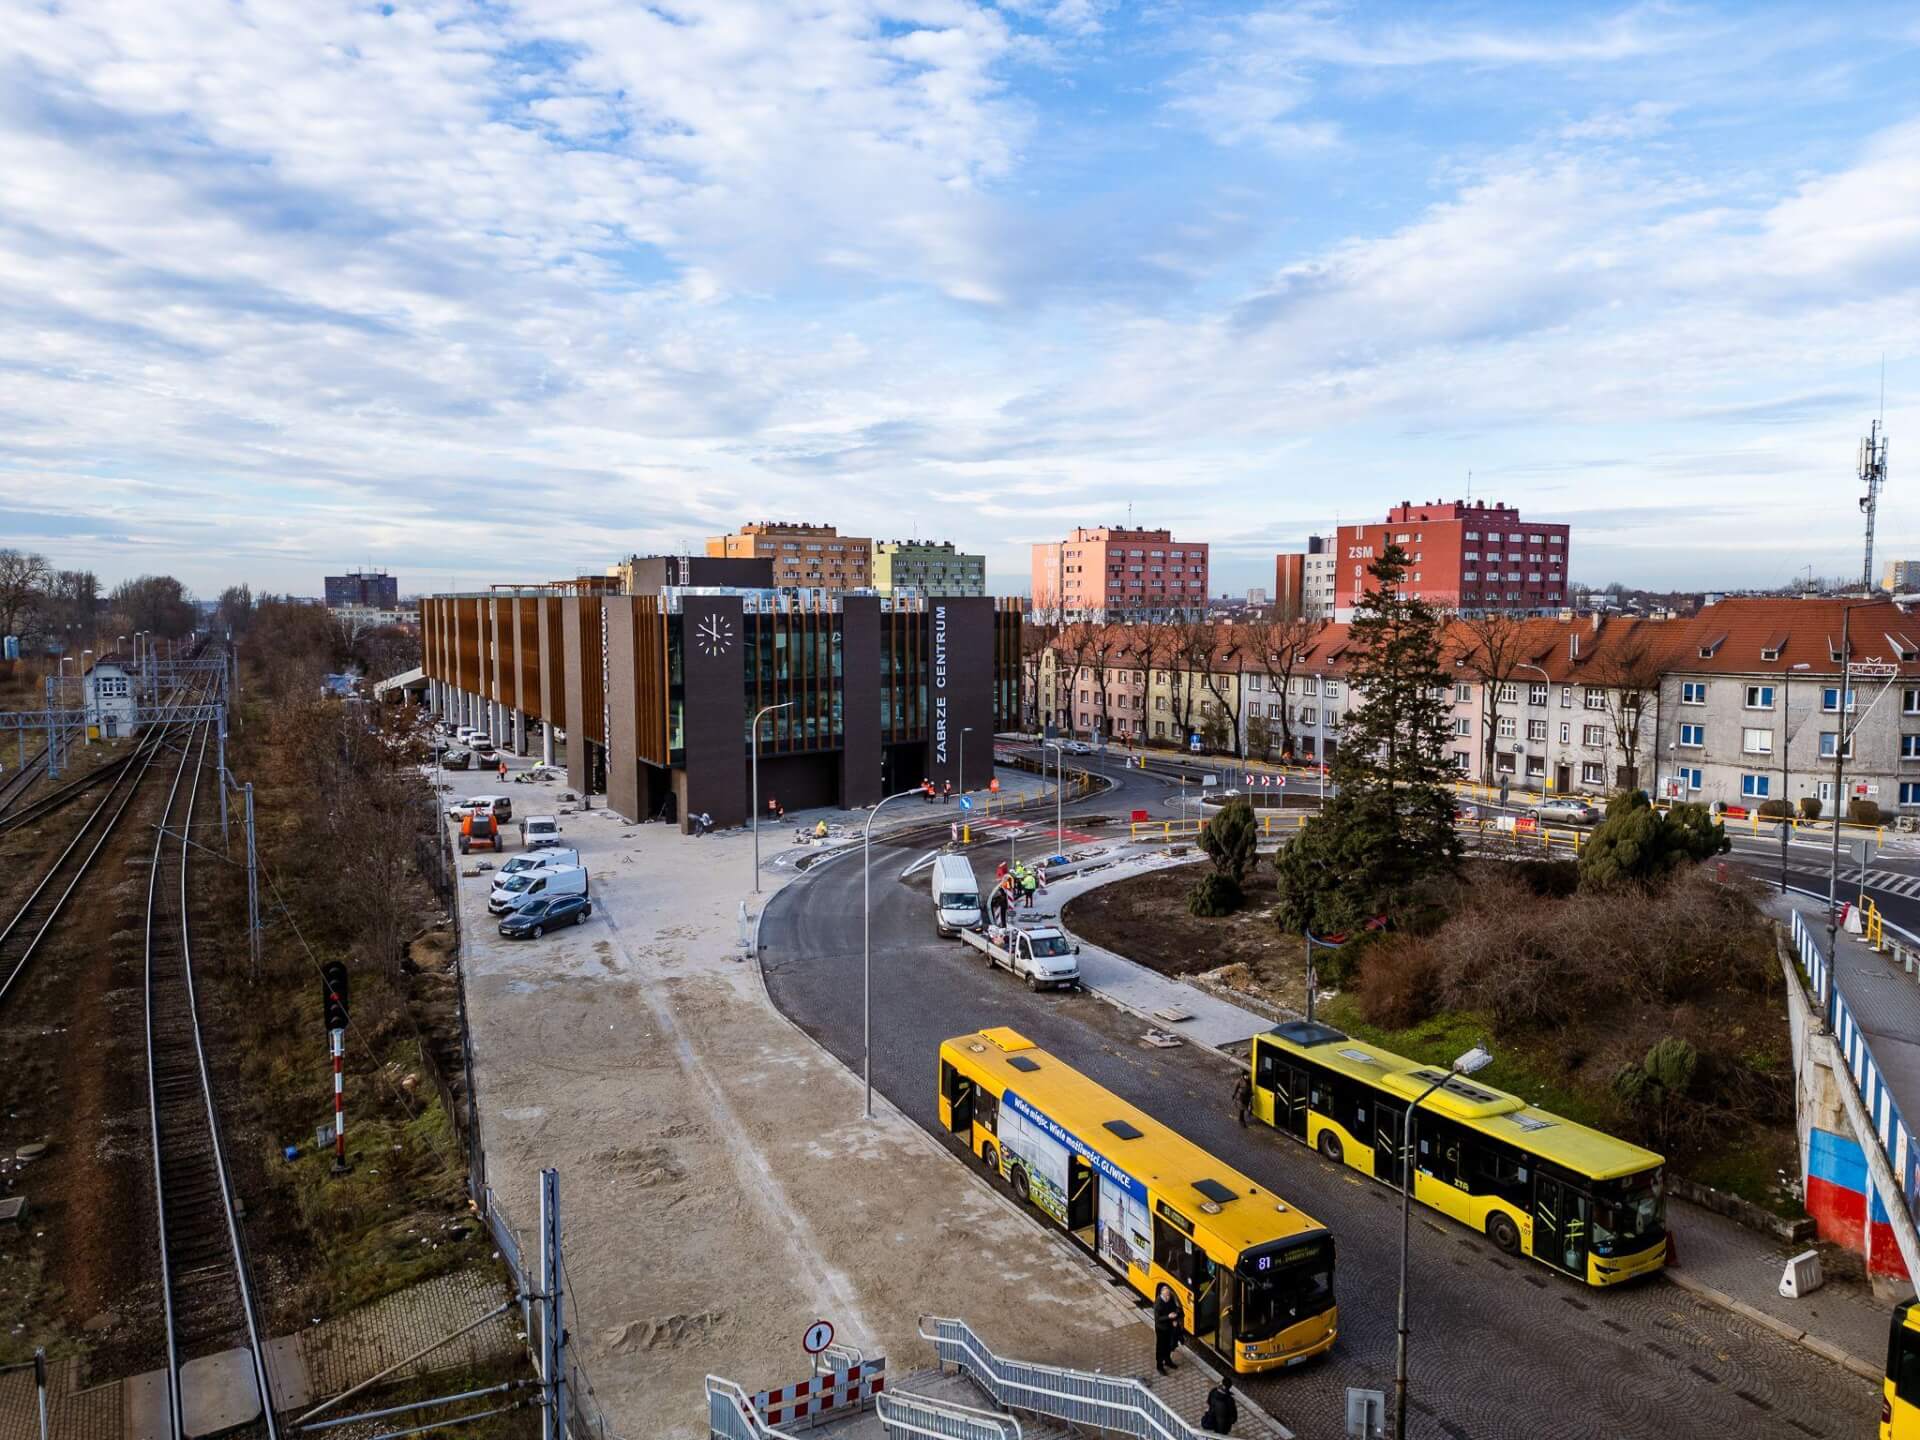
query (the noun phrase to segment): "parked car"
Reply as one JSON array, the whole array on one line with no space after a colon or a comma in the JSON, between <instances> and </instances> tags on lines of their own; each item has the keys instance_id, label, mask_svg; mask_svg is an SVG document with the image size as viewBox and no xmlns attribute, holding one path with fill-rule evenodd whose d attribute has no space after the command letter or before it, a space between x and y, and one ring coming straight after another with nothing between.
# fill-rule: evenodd
<instances>
[{"instance_id":1,"label":"parked car","mask_svg":"<svg viewBox=\"0 0 1920 1440\"><path fill-rule=\"evenodd\" d=\"M1088 742L1077 740L1070 740L1063 743L1061 747L1065 753L1077 755L1090 755L1094 753L1094 747Z\"/></svg>"},{"instance_id":2,"label":"parked car","mask_svg":"<svg viewBox=\"0 0 1920 1440\"><path fill-rule=\"evenodd\" d=\"M549 815L531 815L520 821L521 836L524 848L532 850L559 845L562 832L556 817Z\"/></svg>"},{"instance_id":3,"label":"parked car","mask_svg":"<svg viewBox=\"0 0 1920 1440\"><path fill-rule=\"evenodd\" d=\"M1601 818L1601 812L1593 805L1581 799L1568 797L1544 800L1533 808L1533 813L1538 819L1585 825L1596 824Z\"/></svg>"},{"instance_id":4,"label":"parked car","mask_svg":"<svg viewBox=\"0 0 1920 1440\"><path fill-rule=\"evenodd\" d=\"M497 874L500 879L531 869L555 869L580 865L578 850L567 848L547 848L518 856L504 863Z\"/></svg>"},{"instance_id":5,"label":"parked car","mask_svg":"<svg viewBox=\"0 0 1920 1440\"><path fill-rule=\"evenodd\" d=\"M591 901L585 893L532 900L521 908L510 911L501 918L498 928L501 935L510 938L541 938L547 930L565 923L584 924L592 913Z\"/></svg>"},{"instance_id":6,"label":"parked car","mask_svg":"<svg viewBox=\"0 0 1920 1440\"><path fill-rule=\"evenodd\" d=\"M512 818L512 802L509 796L497 794L487 794L468 797L448 807L447 814L449 819L457 820L470 810L482 808L489 809L496 820L503 824L510 822Z\"/></svg>"},{"instance_id":7,"label":"parked car","mask_svg":"<svg viewBox=\"0 0 1920 1440\"><path fill-rule=\"evenodd\" d=\"M527 869L497 880L489 895L490 913L499 914L517 909L532 901L564 894L589 894L589 874L582 866Z\"/></svg>"},{"instance_id":8,"label":"parked car","mask_svg":"<svg viewBox=\"0 0 1920 1440\"><path fill-rule=\"evenodd\" d=\"M479 759L491 762L495 759L498 753L492 742L483 736L474 741L470 748L473 755Z\"/></svg>"}]
</instances>

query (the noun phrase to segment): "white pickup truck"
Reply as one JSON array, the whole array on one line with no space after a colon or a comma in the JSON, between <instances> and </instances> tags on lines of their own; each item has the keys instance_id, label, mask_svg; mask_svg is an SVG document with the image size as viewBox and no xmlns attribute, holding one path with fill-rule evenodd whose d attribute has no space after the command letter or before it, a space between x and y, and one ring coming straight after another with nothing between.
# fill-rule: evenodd
<instances>
[{"instance_id":1,"label":"white pickup truck","mask_svg":"<svg viewBox=\"0 0 1920 1440\"><path fill-rule=\"evenodd\" d=\"M1025 979L1031 991L1052 987L1063 988L1078 985L1080 977L1076 955L1079 948L1059 929L1051 927L1018 928L989 926L982 930L963 929L959 936L965 943L982 952L991 964L1002 967Z\"/></svg>"}]
</instances>

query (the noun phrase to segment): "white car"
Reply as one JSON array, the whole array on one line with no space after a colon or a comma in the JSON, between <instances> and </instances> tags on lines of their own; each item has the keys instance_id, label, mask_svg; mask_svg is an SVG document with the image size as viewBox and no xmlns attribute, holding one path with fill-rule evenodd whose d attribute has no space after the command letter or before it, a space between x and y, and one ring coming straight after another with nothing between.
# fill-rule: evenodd
<instances>
[{"instance_id":1,"label":"white car","mask_svg":"<svg viewBox=\"0 0 1920 1440\"><path fill-rule=\"evenodd\" d=\"M1072 740L1064 743L1061 747L1065 753L1077 755L1090 755L1094 753L1094 747L1088 742L1076 740Z\"/></svg>"}]
</instances>

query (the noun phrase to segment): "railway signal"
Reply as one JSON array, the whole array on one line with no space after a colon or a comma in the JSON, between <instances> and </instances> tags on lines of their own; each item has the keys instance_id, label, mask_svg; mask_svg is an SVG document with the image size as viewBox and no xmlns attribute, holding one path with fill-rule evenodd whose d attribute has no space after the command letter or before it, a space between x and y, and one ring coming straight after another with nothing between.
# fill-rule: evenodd
<instances>
[{"instance_id":1,"label":"railway signal","mask_svg":"<svg viewBox=\"0 0 1920 1440\"><path fill-rule=\"evenodd\" d=\"M345 1175L350 1169L346 1161L343 1078L344 1035L348 1020L348 975L345 963L334 961L322 966L324 1018L328 1033L333 1076L335 1157L332 1169L334 1175Z\"/></svg>"}]
</instances>

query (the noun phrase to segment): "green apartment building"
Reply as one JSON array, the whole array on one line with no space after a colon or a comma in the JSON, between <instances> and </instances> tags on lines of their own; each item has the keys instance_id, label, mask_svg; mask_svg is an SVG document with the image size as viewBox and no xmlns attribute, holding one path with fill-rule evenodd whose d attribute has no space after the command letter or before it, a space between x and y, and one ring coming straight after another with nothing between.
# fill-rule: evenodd
<instances>
[{"instance_id":1,"label":"green apartment building","mask_svg":"<svg viewBox=\"0 0 1920 1440\"><path fill-rule=\"evenodd\" d=\"M927 596L985 596L985 557L957 552L952 542L911 541L877 541L873 543L872 584L884 594L916 593Z\"/></svg>"}]
</instances>

